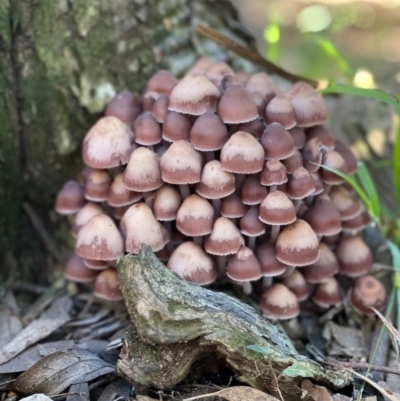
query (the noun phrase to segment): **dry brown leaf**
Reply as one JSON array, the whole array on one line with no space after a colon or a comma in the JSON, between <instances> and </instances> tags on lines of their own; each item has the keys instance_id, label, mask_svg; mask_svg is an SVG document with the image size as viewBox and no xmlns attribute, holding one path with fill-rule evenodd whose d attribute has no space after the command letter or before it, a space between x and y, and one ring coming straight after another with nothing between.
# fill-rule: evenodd
<instances>
[{"instance_id":1,"label":"dry brown leaf","mask_svg":"<svg viewBox=\"0 0 400 401\"><path fill-rule=\"evenodd\" d=\"M315 401L332 401L332 400L331 394L326 387L316 385L312 383L309 379L302 380L301 387L301 388L307 392Z\"/></svg>"},{"instance_id":2,"label":"dry brown leaf","mask_svg":"<svg viewBox=\"0 0 400 401\"><path fill-rule=\"evenodd\" d=\"M259 390L250 387L242 386L237 386L224 389L217 392L206 394L201 395L185 399L182 401L189 401L196 400L202 398L212 397L217 396L224 398L229 401L279 401L278 399Z\"/></svg>"},{"instance_id":3,"label":"dry brown leaf","mask_svg":"<svg viewBox=\"0 0 400 401\"><path fill-rule=\"evenodd\" d=\"M70 320L70 316L69 312L72 306L72 301L68 295L58 298L47 311L43 313L41 317L31 323L17 335L5 346L0 351L0 365L7 362L30 346L51 334L55 330Z\"/></svg>"}]
</instances>

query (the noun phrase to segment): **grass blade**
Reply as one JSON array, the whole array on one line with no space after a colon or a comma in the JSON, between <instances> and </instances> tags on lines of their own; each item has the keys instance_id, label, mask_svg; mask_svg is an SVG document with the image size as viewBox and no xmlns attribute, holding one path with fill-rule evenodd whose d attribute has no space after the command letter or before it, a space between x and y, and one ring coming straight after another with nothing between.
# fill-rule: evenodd
<instances>
[{"instance_id":1,"label":"grass blade","mask_svg":"<svg viewBox=\"0 0 400 401\"><path fill-rule=\"evenodd\" d=\"M366 166L363 162L358 162L357 177L366 192L371 203L371 206L374 212L374 216L380 217L380 203L376 188L369 172Z\"/></svg>"},{"instance_id":2,"label":"grass blade","mask_svg":"<svg viewBox=\"0 0 400 401\"><path fill-rule=\"evenodd\" d=\"M395 191L398 205L400 206L400 123L399 125L393 150L393 165L394 183ZM399 113L398 112L400 118L400 111Z\"/></svg>"}]
</instances>

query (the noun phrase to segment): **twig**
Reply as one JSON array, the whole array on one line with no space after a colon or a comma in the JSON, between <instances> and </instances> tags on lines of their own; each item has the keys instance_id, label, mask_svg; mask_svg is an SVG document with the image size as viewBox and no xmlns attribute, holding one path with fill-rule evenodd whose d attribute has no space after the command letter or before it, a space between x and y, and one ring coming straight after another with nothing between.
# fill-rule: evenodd
<instances>
[{"instance_id":1,"label":"twig","mask_svg":"<svg viewBox=\"0 0 400 401\"><path fill-rule=\"evenodd\" d=\"M225 48L248 60L265 68L269 72L279 75L291 82L304 81L308 82L311 86L316 87L318 83L316 81L293 74L287 71L267 60L254 50L252 50L241 45L231 39L211 28L203 24L199 24L196 29L198 33L211 40L219 44Z\"/></svg>"},{"instance_id":2,"label":"twig","mask_svg":"<svg viewBox=\"0 0 400 401\"><path fill-rule=\"evenodd\" d=\"M37 214L28 202L23 202L23 208L28 216L31 223L35 229L48 251L52 254L59 264L63 265L64 260L60 252L57 248L54 242L48 233L42 222Z\"/></svg>"},{"instance_id":3,"label":"twig","mask_svg":"<svg viewBox=\"0 0 400 401\"><path fill-rule=\"evenodd\" d=\"M68 392L66 393L62 393L54 395L49 395L49 398L64 398L68 396L78 395L79 396L86 395L86 393L72 392Z\"/></svg>"},{"instance_id":4,"label":"twig","mask_svg":"<svg viewBox=\"0 0 400 401\"><path fill-rule=\"evenodd\" d=\"M400 371L397 370L386 366L371 365L365 362L340 362L329 359L330 360L324 360L323 363L327 365L339 368L347 368L364 369L368 369L380 372L398 375L400 375Z\"/></svg>"}]
</instances>

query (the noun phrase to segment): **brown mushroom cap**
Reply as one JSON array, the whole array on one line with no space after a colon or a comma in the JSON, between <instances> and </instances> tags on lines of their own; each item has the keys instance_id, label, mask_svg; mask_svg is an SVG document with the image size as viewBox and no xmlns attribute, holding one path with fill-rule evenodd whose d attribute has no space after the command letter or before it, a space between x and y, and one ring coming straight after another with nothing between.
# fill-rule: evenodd
<instances>
[{"instance_id":1,"label":"brown mushroom cap","mask_svg":"<svg viewBox=\"0 0 400 401\"><path fill-rule=\"evenodd\" d=\"M210 203L199 195L194 194L189 196L184 200L177 213L176 220L176 226L183 234L194 237L199 236L203 236L211 233L214 219L214 209Z\"/></svg>"},{"instance_id":2,"label":"brown mushroom cap","mask_svg":"<svg viewBox=\"0 0 400 401\"><path fill-rule=\"evenodd\" d=\"M327 152L323 155L322 162L323 165L333 168L343 173L346 173L347 167L345 161L339 153L333 150ZM343 183L345 180L335 173L328 170L323 167L320 171L321 177L324 183L331 185L338 185Z\"/></svg>"},{"instance_id":3,"label":"brown mushroom cap","mask_svg":"<svg viewBox=\"0 0 400 401\"><path fill-rule=\"evenodd\" d=\"M288 158L284 160L282 160L282 162L286 168L287 174L292 174L297 168L302 167L303 167L303 158L301 153L296 149L295 149L292 155Z\"/></svg>"},{"instance_id":4,"label":"brown mushroom cap","mask_svg":"<svg viewBox=\"0 0 400 401\"><path fill-rule=\"evenodd\" d=\"M256 119L249 122L240 124L236 126L236 132L240 131L245 132L251 134L256 140L260 139L265 127L262 119Z\"/></svg>"},{"instance_id":5,"label":"brown mushroom cap","mask_svg":"<svg viewBox=\"0 0 400 401\"><path fill-rule=\"evenodd\" d=\"M340 264L340 273L352 277L358 277L367 273L372 265L373 257L371 251L361 238L360 236L342 237L337 248L337 254Z\"/></svg>"},{"instance_id":6,"label":"brown mushroom cap","mask_svg":"<svg viewBox=\"0 0 400 401\"><path fill-rule=\"evenodd\" d=\"M64 267L64 276L69 280L74 282L83 283L94 281L98 274L95 270L90 269L86 267L82 258L75 254L69 258Z\"/></svg>"},{"instance_id":7,"label":"brown mushroom cap","mask_svg":"<svg viewBox=\"0 0 400 401\"><path fill-rule=\"evenodd\" d=\"M319 138L312 138L306 142L302 150L303 162L303 166L310 172L315 172L319 169L322 162L323 151L326 151L324 146Z\"/></svg>"},{"instance_id":8,"label":"brown mushroom cap","mask_svg":"<svg viewBox=\"0 0 400 401\"><path fill-rule=\"evenodd\" d=\"M56 198L55 205L55 209L57 213L64 215L74 214L83 208L86 202L84 195L84 187L76 181L72 180L65 183L58 193Z\"/></svg>"},{"instance_id":9,"label":"brown mushroom cap","mask_svg":"<svg viewBox=\"0 0 400 401\"><path fill-rule=\"evenodd\" d=\"M201 115L208 111L214 112L217 110L217 106L220 95L220 93L216 86L211 83L205 75L199 75L195 76L186 76L175 86L170 95L169 110L178 112L179 113L195 115Z\"/></svg>"},{"instance_id":10,"label":"brown mushroom cap","mask_svg":"<svg viewBox=\"0 0 400 401\"><path fill-rule=\"evenodd\" d=\"M240 86L229 86L222 96L218 104L218 114L222 121L227 124L238 124L248 122L258 118L258 112L257 105L246 89Z\"/></svg>"},{"instance_id":11,"label":"brown mushroom cap","mask_svg":"<svg viewBox=\"0 0 400 401\"><path fill-rule=\"evenodd\" d=\"M111 268L101 271L95 281L93 288L93 292L96 297L110 301L118 301L123 299L123 295L119 285L118 275L115 269Z\"/></svg>"},{"instance_id":12,"label":"brown mushroom cap","mask_svg":"<svg viewBox=\"0 0 400 401\"><path fill-rule=\"evenodd\" d=\"M178 83L178 79L174 77L171 73L165 70L160 70L153 75L147 82L144 97L146 98L157 99L162 95L169 96L173 89Z\"/></svg>"},{"instance_id":13,"label":"brown mushroom cap","mask_svg":"<svg viewBox=\"0 0 400 401\"><path fill-rule=\"evenodd\" d=\"M76 215L74 219L73 226L73 228L72 228L74 236L77 236L82 226L83 226L95 215L103 213L103 211L100 205L96 204L97 203L87 202L82 208Z\"/></svg>"},{"instance_id":14,"label":"brown mushroom cap","mask_svg":"<svg viewBox=\"0 0 400 401\"><path fill-rule=\"evenodd\" d=\"M149 112L144 112L136 119L133 126L135 137L135 143L146 146L151 146L156 144L160 142L162 138L161 135L161 128L159 124Z\"/></svg>"},{"instance_id":15,"label":"brown mushroom cap","mask_svg":"<svg viewBox=\"0 0 400 401\"><path fill-rule=\"evenodd\" d=\"M182 202L182 198L179 192L173 186L168 184L164 184L163 186L159 188L156 192L154 203L152 209L155 216L157 220L162 221L168 221L175 220L178 210Z\"/></svg>"},{"instance_id":16,"label":"brown mushroom cap","mask_svg":"<svg viewBox=\"0 0 400 401\"><path fill-rule=\"evenodd\" d=\"M322 125L318 125L307 129L306 132L307 140L317 137L319 138L328 151L334 149L335 147L335 139L333 135Z\"/></svg>"},{"instance_id":17,"label":"brown mushroom cap","mask_svg":"<svg viewBox=\"0 0 400 401\"><path fill-rule=\"evenodd\" d=\"M80 230L77 236L75 248L77 255L87 259L100 260L114 260L124 255L124 251L123 238L111 218L104 214L99 214L92 217Z\"/></svg>"},{"instance_id":18,"label":"brown mushroom cap","mask_svg":"<svg viewBox=\"0 0 400 401\"><path fill-rule=\"evenodd\" d=\"M234 191L232 194L226 197L221 200L221 215L228 218L239 218L243 216L247 211L248 207L242 203L240 196Z\"/></svg>"},{"instance_id":19,"label":"brown mushroom cap","mask_svg":"<svg viewBox=\"0 0 400 401\"><path fill-rule=\"evenodd\" d=\"M284 285L280 283L276 283L265 290L261 297L259 304L262 314L269 319L275 319L282 320L294 318L300 314L299 302L295 294Z\"/></svg>"},{"instance_id":20,"label":"brown mushroom cap","mask_svg":"<svg viewBox=\"0 0 400 401\"><path fill-rule=\"evenodd\" d=\"M314 263L303 268L302 269L302 273L306 280L310 283L322 283L328 281L328 279L336 274L339 270L339 263L336 256L328 246L328 245L324 243L320 243L319 248L320 254L318 260Z\"/></svg>"},{"instance_id":21,"label":"brown mushroom cap","mask_svg":"<svg viewBox=\"0 0 400 401\"><path fill-rule=\"evenodd\" d=\"M165 95L162 95L158 97L158 98L154 103L152 107L151 113L155 120L159 123L164 123L165 120L168 113L169 99L169 97Z\"/></svg>"},{"instance_id":22,"label":"brown mushroom cap","mask_svg":"<svg viewBox=\"0 0 400 401\"><path fill-rule=\"evenodd\" d=\"M212 283L216 279L217 273L212 258L203 251L198 245L193 242L184 242L175 249L170 258L167 264L168 268L186 280L201 285L207 285Z\"/></svg>"},{"instance_id":23,"label":"brown mushroom cap","mask_svg":"<svg viewBox=\"0 0 400 401\"><path fill-rule=\"evenodd\" d=\"M293 128L296 124L295 115L293 107L290 99L282 94L274 97L268 104L265 109L265 120L268 125L274 122L280 123L286 130Z\"/></svg>"},{"instance_id":24,"label":"brown mushroom cap","mask_svg":"<svg viewBox=\"0 0 400 401\"><path fill-rule=\"evenodd\" d=\"M265 159L275 159L280 160L285 159L291 156L295 150L294 143L292 137L289 133L281 124L277 123L273 123L268 125L261 137L260 142L265 152Z\"/></svg>"},{"instance_id":25,"label":"brown mushroom cap","mask_svg":"<svg viewBox=\"0 0 400 401\"><path fill-rule=\"evenodd\" d=\"M299 267L309 265L317 261L319 256L319 242L317 236L308 223L301 219L297 219L293 224L286 226L277 238L276 247L276 255L278 260L285 264L292 266L297 266Z\"/></svg>"},{"instance_id":26,"label":"brown mushroom cap","mask_svg":"<svg viewBox=\"0 0 400 401\"><path fill-rule=\"evenodd\" d=\"M310 174L312 176L314 180L315 190L313 194L315 196L321 194L325 189L324 184L321 179L318 172L314 172Z\"/></svg>"},{"instance_id":27,"label":"brown mushroom cap","mask_svg":"<svg viewBox=\"0 0 400 401\"><path fill-rule=\"evenodd\" d=\"M230 77L234 78L235 77L235 73L233 69L226 63L221 61L217 61L219 62L214 62L208 66L208 67L205 72L205 76L217 87L219 87L221 83L226 77Z\"/></svg>"},{"instance_id":28,"label":"brown mushroom cap","mask_svg":"<svg viewBox=\"0 0 400 401\"><path fill-rule=\"evenodd\" d=\"M232 135L226 144L222 148L220 157L222 169L226 171L238 174L250 174L260 172L263 167L265 155L262 147L258 141L254 137L247 133L243 132L237 132Z\"/></svg>"},{"instance_id":29,"label":"brown mushroom cap","mask_svg":"<svg viewBox=\"0 0 400 401\"><path fill-rule=\"evenodd\" d=\"M211 234L205 239L204 246L207 253L214 255L225 256L223 255L235 254L244 243L244 240L237 227L228 219L224 217L219 217L215 222Z\"/></svg>"},{"instance_id":30,"label":"brown mushroom cap","mask_svg":"<svg viewBox=\"0 0 400 401\"><path fill-rule=\"evenodd\" d=\"M83 258L84 264L85 266L90 269L98 271L101 270L107 269L110 265L111 261L98 260L84 259Z\"/></svg>"},{"instance_id":31,"label":"brown mushroom cap","mask_svg":"<svg viewBox=\"0 0 400 401\"><path fill-rule=\"evenodd\" d=\"M275 96L281 92L279 88L271 81L267 74L263 73L257 73L252 75L248 81L246 85L246 89L250 94L257 91L261 93L264 97L266 99L266 103L269 103Z\"/></svg>"},{"instance_id":32,"label":"brown mushroom cap","mask_svg":"<svg viewBox=\"0 0 400 401\"><path fill-rule=\"evenodd\" d=\"M351 305L357 312L365 314L372 314L375 312L370 308L374 308L378 310L382 309L387 300L387 294L385 288L379 280L370 275L366 275L358 278L354 283L349 295L349 300Z\"/></svg>"},{"instance_id":33,"label":"brown mushroom cap","mask_svg":"<svg viewBox=\"0 0 400 401\"><path fill-rule=\"evenodd\" d=\"M261 185L269 186L274 185L279 185L283 184L287 182L287 171L285 166L279 160L273 159L269 159L271 160L267 160L262 171L260 175L260 181Z\"/></svg>"},{"instance_id":34,"label":"brown mushroom cap","mask_svg":"<svg viewBox=\"0 0 400 401\"><path fill-rule=\"evenodd\" d=\"M156 153L145 147L138 147L132 154L128 164L123 174L123 185L129 189L138 192L144 192L156 190L164 183L161 178L160 163L160 157Z\"/></svg>"},{"instance_id":35,"label":"brown mushroom cap","mask_svg":"<svg viewBox=\"0 0 400 401\"><path fill-rule=\"evenodd\" d=\"M109 116L100 119L89 131L86 135L83 142L82 153L83 160L85 164L93 168L99 169L112 168L127 163L132 152L133 146L131 141L133 134L130 128L119 119L115 117Z\"/></svg>"},{"instance_id":36,"label":"brown mushroom cap","mask_svg":"<svg viewBox=\"0 0 400 401\"><path fill-rule=\"evenodd\" d=\"M370 217L368 213L364 207L361 209L363 209L361 213L357 216L352 219L342 221L342 228L343 232L351 232L355 231L357 232L363 229L369 225L370 223Z\"/></svg>"},{"instance_id":37,"label":"brown mushroom cap","mask_svg":"<svg viewBox=\"0 0 400 401\"><path fill-rule=\"evenodd\" d=\"M192 126L191 122L188 116L178 113L174 111L169 111L164 122L162 130L162 136L164 140L171 142L175 142L181 140L187 141L190 137L190 133Z\"/></svg>"},{"instance_id":38,"label":"brown mushroom cap","mask_svg":"<svg viewBox=\"0 0 400 401\"><path fill-rule=\"evenodd\" d=\"M257 205L261 203L261 201L265 198L268 193L267 188L260 183L260 177L257 175L248 175L245 179L242 186L241 190L241 194L242 202L246 205Z\"/></svg>"},{"instance_id":39,"label":"brown mushroom cap","mask_svg":"<svg viewBox=\"0 0 400 401\"><path fill-rule=\"evenodd\" d=\"M290 128L289 132L292 137L294 144L296 149L301 150L304 146L306 142L307 139L306 136L304 129L299 127L295 127L291 129Z\"/></svg>"},{"instance_id":40,"label":"brown mushroom cap","mask_svg":"<svg viewBox=\"0 0 400 401\"><path fill-rule=\"evenodd\" d=\"M281 275L285 270L285 265L284 265L276 259L276 255L275 248L274 244L273 244L268 241L266 241L261 244L257 246L254 252L256 257L260 264L263 276L269 277Z\"/></svg>"},{"instance_id":41,"label":"brown mushroom cap","mask_svg":"<svg viewBox=\"0 0 400 401\"><path fill-rule=\"evenodd\" d=\"M124 206L129 205L138 201L143 197L142 193L138 192L132 191L126 188L123 183L123 174L121 173L116 175L110 188L108 195L107 203L111 206L116 207L120 207Z\"/></svg>"},{"instance_id":42,"label":"brown mushroom cap","mask_svg":"<svg viewBox=\"0 0 400 401\"><path fill-rule=\"evenodd\" d=\"M87 179L85 186L85 198L90 201L97 202L101 202L107 200L110 187L111 187L111 178L106 170L93 169Z\"/></svg>"},{"instance_id":43,"label":"brown mushroom cap","mask_svg":"<svg viewBox=\"0 0 400 401\"><path fill-rule=\"evenodd\" d=\"M300 271L296 269L292 273L287 276L282 278L282 283L291 291L295 294L299 302L306 300L309 296L309 292L307 283L304 277Z\"/></svg>"},{"instance_id":44,"label":"brown mushroom cap","mask_svg":"<svg viewBox=\"0 0 400 401\"><path fill-rule=\"evenodd\" d=\"M167 183L180 185L196 183L200 181L202 166L203 162L201 154L194 149L193 145L185 141L181 140L171 144L167 151L162 156L160 162L162 180Z\"/></svg>"},{"instance_id":45,"label":"brown mushroom cap","mask_svg":"<svg viewBox=\"0 0 400 401\"><path fill-rule=\"evenodd\" d=\"M118 118L129 127L132 127L134 121L139 114L141 109L134 95L130 91L125 90L117 94L108 104L105 110L105 116L112 116Z\"/></svg>"},{"instance_id":46,"label":"brown mushroom cap","mask_svg":"<svg viewBox=\"0 0 400 401\"><path fill-rule=\"evenodd\" d=\"M259 210L259 219L266 224L275 225L285 225L293 223L296 219L296 212L294 204L290 200L285 193L278 190L277 191L271 192L264 198L260 205Z\"/></svg>"},{"instance_id":47,"label":"brown mushroom cap","mask_svg":"<svg viewBox=\"0 0 400 401\"><path fill-rule=\"evenodd\" d=\"M335 305L339 304L342 300L339 284L335 278L331 277L325 282L318 285L315 290L312 297L313 302L322 308L328 308Z\"/></svg>"},{"instance_id":48,"label":"brown mushroom cap","mask_svg":"<svg viewBox=\"0 0 400 401\"><path fill-rule=\"evenodd\" d=\"M251 206L246 212L240 220L239 224L242 234L252 237L256 237L264 234L266 230L265 226L258 216L258 206Z\"/></svg>"},{"instance_id":49,"label":"brown mushroom cap","mask_svg":"<svg viewBox=\"0 0 400 401\"><path fill-rule=\"evenodd\" d=\"M246 246L242 246L239 250L235 255L230 258L227 264L226 269L227 276L233 280L239 282L255 281L262 277L261 267L258 261L254 255L252 250Z\"/></svg>"},{"instance_id":50,"label":"brown mushroom cap","mask_svg":"<svg viewBox=\"0 0 400 401\"><path fill-rule=\"evenodd\" d=\"M222 170L221 163L217 160L212 160L205 165L202 172L200 182L196 186L196 192L203 197L209 199L219 199L227 196L231 194L235 191L235 174L227 172Z\"/></svg>"},{"instance_id":51,"label":"brown mushroom cap","mask_svg":"<svg viewBox=\"0 0 400 401\"><path fill-rule=\"evenodd\" d=\"M315 185L313 177L310 174L304 167L299 167L289 176L287 186L287 193L290 198L295 199L303 199L308 196L314 193L315 189Z\"/></svg>"},{"instance_id":52,"label":"brown mushroom cap","mask_svg":"<svg viewBox=\"0 0 400 401\"><path fill-rule=\"evenodd\" d=\"M353 197L351 193L342 186L335 186L330 190L329 195L330 199L334 206L339 212L342 220L349 220L354 218L361 214L362 210L362 205L358 200Z\"/></svg>"},{"instance_id":53,"label":"brown mushroom cap","mask_svg":"<svg viewBox=\"0 0 400 401\"><path fill-rule=\"evenodd\" d=\"M126 234L125 244L127 252L138 254L143 243L150 246L154 252L161 250L169 241L169 235L167 230L156 220L150 207L144 203L136 203L127 210L121 222L125 228Z\"/></svg>"},{"instance_id":54,"label":"brown mushroom cap","mask_svg":"<svg viewBox=\"0 0 400 401\"><path fill-rule=\"evenodd\" d=\"M335 140L335 149L342 157L345 161L346 165L347 174L354 174L357 170L357 159L354 154L349 147L346 146L343 142L339 140Z\"/></svg>"}]
</instances>

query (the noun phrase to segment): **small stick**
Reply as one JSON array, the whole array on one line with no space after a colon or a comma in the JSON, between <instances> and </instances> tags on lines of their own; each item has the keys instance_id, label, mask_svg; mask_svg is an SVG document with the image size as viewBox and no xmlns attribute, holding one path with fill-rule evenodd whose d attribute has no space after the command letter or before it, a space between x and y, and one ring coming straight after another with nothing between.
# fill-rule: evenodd
<instances>
[{"instance_id":1,"label":"small stick","mask_svg":"<svg viewBox=\"0 0 400 401\"><path fill-rule=\"evenodd\" d=\"M384 366L375 365L371 365L366 362L340 362L333 360L330 359L328 360L323 361L324 364L335 367L340 368L349 368L362 369L366 369L370 368L370 370L373 370L379 372L400 375L400 371L394 368L392 368Z\"/></svg>"}]
</instances>

